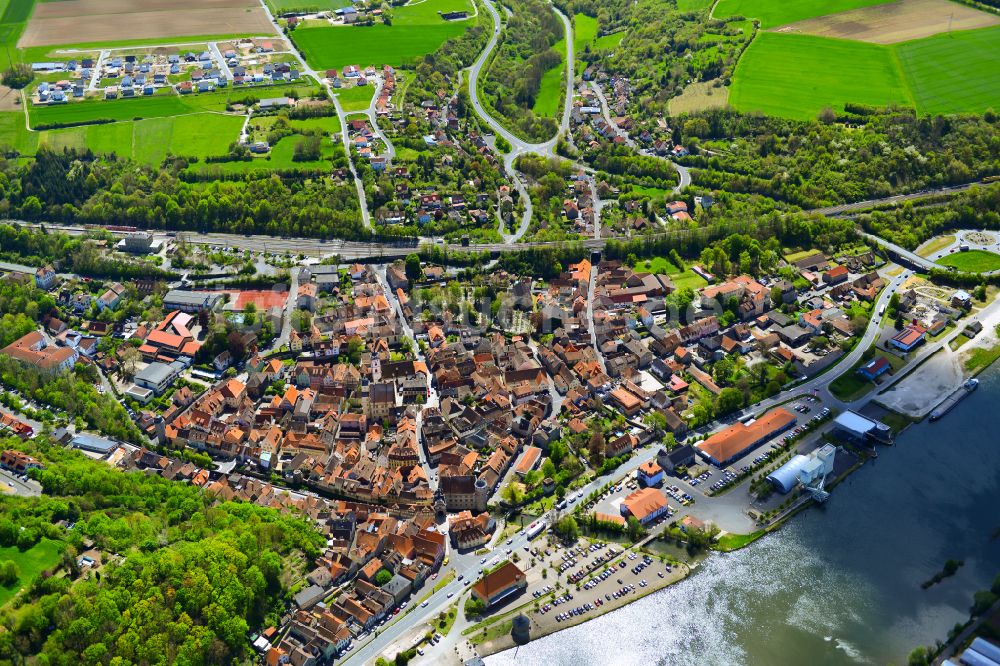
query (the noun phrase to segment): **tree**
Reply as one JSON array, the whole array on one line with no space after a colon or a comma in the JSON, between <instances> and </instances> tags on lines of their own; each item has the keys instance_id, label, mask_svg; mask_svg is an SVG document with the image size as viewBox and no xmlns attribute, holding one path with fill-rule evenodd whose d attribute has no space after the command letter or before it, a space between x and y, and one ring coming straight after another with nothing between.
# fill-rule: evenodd
<instances>
[{"instance_id":1,"label":"tree","mask_svg":"<svg viewBox=\"0 0 1000 666\"><path fill-rule=\"evenodd\" d=\"M737 410L741 408L744 400L743 395L738 389L732 388L723 388L716 399L716 413L720 415L727 414Z\"/></svg>"},{"instance_id":2,"label":"tree","mask_svg":"<svg viewBox=\"0 0 1000 666\"><path fill-rule=\"evenodd\" d=\"M422 277L423 273L419 256L415 254L409 254L405 259L405 275L411 284L419 281Z\"/></svg>"},{"instance_id":3,"label":"tree","mask_svg":"<svg viewBox=\"0 0 1000 666\"><path fill-rule=\"evenodd\" d=\"M485 603L483 601L473 594L465 603L464 608L466 618L470 618L482 615L486 609Z\"/></svg>"},{"instance_id":4,"label":"tree","mask_svg":"<svg viewBox=\"0 0 1000 666\"><path fill-rule=\"evenodd\" d=\"M644 423L652 428L658 434L664 432L667 427L667 420L665 415L658 411L653 410L649 412L643 419Z\"/></svg>"},{"instance_id":5,"label":"tree","mask_svg":"<svg viewBox=\"0 0 1000 666\"><path fill-rule=\"evenodd\" d=\"M523 494L518 483L509 483L501 490L501 497L509 504L513 506L519 505L523 499Z\"/></svg>"},{"instance_id":6,"label":"tree","mask_svg":"<svg viewBox=\"0 0 1000 666\"><path fill-rule=\"evenodd\" d=\"M2 73L2 83L9 88L20 89L25 87L33 80L34 76L31 66L25 63L16 63Z\"/></svg>"},{"instance_id":7,"label":"tree","mask_svg":"<svg viewBox=\"0 0 1000 666\"><path fill-rule=\"evenodd\" d=\"M645 529L640 522L635 516L629 516L626 522L626 532L630 540L634 542L638 541L645 533Z\"/></svg>"},{"instance_id":8,"label":"tree","mask_svg":"<svg viewBox=\"0 0 1000 666\"><path fill-rule=\"evenodd\" d=\"M599 424L593 424L592 431L588 447L588 455L591 465L596 467L601 465L604 459L605 451L605 440L603 432Z\"/></svg>"},{"instance_id":9,"label":"tree","mask_svg":"<svg viewBox=\"0 0 1000 666\"><path fill-rule=\"evenodd\" d=\"M576 520L573 516L569 515L560 519L553 528L554 532L560 536L566 543L572 543L576 541L580 533L580 529Z\"/></svg>"},{"instance_id":10,"label":"tree","mask_svg":"<svg viewBox=\"0 0 1000 666\"><path fill-rule=\"evenodd\" d=\"M141 352L135 347L129 345L124 348L121 353L121 369L123 376L130 379L136 375L138 364L142 357Z\"/></svg>"},{"instance_id":11,"label":"tree","mask_svg":"<svg viewBox=\"0 0 1000 666\"><path fill-rule=\"evenodd\" d=\"M18 580L20 573L18 566L13 560L6 560L1 562L0 563L0 585L7 587L13 586Z\"/></svg>"},{"instance_id":12,"label":"tree","mask_svg":"<svg viewBox=\"0 0 1000 666\"><path fill-rule=\"evenodd\" d=\"M375 576L374 582L377 586L381 587L388 583L392 579L393 575L391 572L383 568L378 571Z\"/></svg>"}]
</instances>

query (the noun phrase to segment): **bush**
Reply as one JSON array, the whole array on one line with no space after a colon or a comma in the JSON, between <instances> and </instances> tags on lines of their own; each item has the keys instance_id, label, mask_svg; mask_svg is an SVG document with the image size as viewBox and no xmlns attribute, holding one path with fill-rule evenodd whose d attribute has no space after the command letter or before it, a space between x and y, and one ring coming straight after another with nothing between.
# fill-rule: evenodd
<instances>
[{"instance_id":1,"label":"bush","mask_svg":"<svg viewBox=\"0 0 1000 666\"><path fill-rule=\"evenodd\" d=\"M18 89L24 88L33 80L34 76L33 72L30 66L24 63L16 63L10 68L4 71L2 77L3 84L11 88Z\"/></svg>"}]
</instances>

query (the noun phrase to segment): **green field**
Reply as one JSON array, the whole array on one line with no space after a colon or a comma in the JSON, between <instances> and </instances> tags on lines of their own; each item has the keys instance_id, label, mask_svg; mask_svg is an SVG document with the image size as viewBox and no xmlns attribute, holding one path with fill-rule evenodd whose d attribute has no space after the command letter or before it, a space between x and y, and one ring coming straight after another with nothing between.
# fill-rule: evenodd
<instances>
[{"instance_id":1,"label":"green field","mask_svg":"<svg viewBox=\"0 0 1000 666\"><path fill-rule=\"evenodd\" d=\"M710 7L714 0L677 0L677 6L679 11L686 12L698 11Z\"/></svg>"},{"instance_id":2,"label":"green field","mask_svg":"<svg viewBox=\"0 0 1000 666\"><path fill-rule=\"evenodd\" d=\"M545 72L541 79L539 91L534 102L532 111L537 115L551 117L555 116L559 113L563 84L563 73L566 68L565 63L560 63L559 65Z\"/></svg>"},{"instance_id":3,"label":"green field","mask_svg":"<svg viewBox=\"0 0 1000 666\"><path fill-rule=\"evenodd\" d=\"M330 11L351 5L350 0L267 0L267 4L271 10L276 15L287 12L306 11Z\"/></svg>"},{"instance_id":4,"label":"green field","mask_svg":"<svg viewBox=\"0 0 1000 666\"><path fill-rule=\"evenodd\" d=\"M300 135L290 135L282 139L272 146L267 156L256 157L249 161L243 161L199 164L196 168L200 170L210 170L217 169L224 173L236 173L256 171L301 169L305 170L316 169L326 170L330 168L330 159L336 148L330 139L323 142L321 152L322 158L316 161L300 162L293 161L294 149L296 144L303 139Z\"/></svg>"},{"instance_id":5,"label":"green field","mask_svg":"<svg viewBox=\"0 0 1000 666\"><path fill-rule=\"evenodd\" d=\"M746 51L737 66L730 94L730 104L740 111L758 111L773 115L810 120L826 106L841 110L846 101L878 106L891 104L912 105L912 100L892 51L889 47L861 42L832 39L796 34L760 33Z\"/></svg>"},{"instance_id":6,"label":"green field","mask_svg":"<svg viewBox=\"0 0 1000 666\"><path fill-rule=\"evenodd\" d=\"M824 0L820 3L816 0L719 0L713 13L714 17L720 18L741 15L747 18L760 19L762 29L778 26L818 16L823 16L862 7L883 4L888 0ZM702 5L701 0L678 0L686 5Z\"/></svg>"},{"instance_id":7,"label":"green field","mask_svg":"<svg viewBox=\"0 0 1000 666\"><path fill-rule=\"evenodd\" d=\"M633 265L633 270L637 272L644 272L656 274L665 274L669 276L678 290L688 288L695 290L707 286L707 282L702 278L689 269L681 270L665 257L653 257L646 259L640 259Z\"/></svg>"},{"instance_id":8,"label":"green field","mask_svg":"<svg viewBox=\"0 0 1000 666\"><path fill-rule=\"evenodd\" d=\"M989 108L1000 109L1000 26L984 29L947 33L896 45L895 50L911 90L918 111L922 113L957 113L964 112L981 113Z\"/></svg>"},{"instance_id":9,"label":"green field","mask_svg":"<svg viewBox=\"0 0 1000 666\"><path fill-rule=\"evenodd\" d=\"M360 27L301 28L294 31L294 41L310 64L318 69L340 68L350 63L362 67L387 64L396 68L412 63L418 58L437 49L446 41L462 33L469 24L468 22L446 23L442 21L437 25L406 26L395 24L391 26L379 25Z\"/></svg>"},{"instance_id":10,"label":"green field","mask_svg":"<svg viewBox=\"0 0 1000 666\"><path fill-rule=\"evenodd\" d=\"M625 35L625 31L622 31L599 37L594 41L593 48L601 50L607 50L616 48L621 42Z\"/></svg>"},{"instance_id":11,"label":"green field","mask_svg":"<svg viewBox=\"0 0 1000 666\"><path fill-rule=\"evenodd\" d=\"M598 20L583 14L576 14L574 17L574 50L575 54L579 54L583 52L585 47L592 44L596 40L598 29Z\"/></svg>"},{"instance_id":12,"label":"green field","mask_svg":"<svg viewBox=\"0 0 1000 666\"><path fill-rule=\"evenodd\" d=\"M292 33L294 41L310 64L317 69L339 68L353 63L362 67L387 64L396 67L412 63L419 57L437 50L442 43L461 34L477 21L478 17L463 21L444 21L437 12L473 10L470 0L425 0L415 5L393 8L392 26L383 25L347 27L315 27L299 28Z\"/></svg>"},{"instance_id":13,"label":"green field","mask_svg":"<svg viewBox=\"0 0 1000 666\"><path fill-rule=\"evenodd\" d=\"M964 252L958 252L943 257L936 262L942 266L953 267L962 272L976 273L1000 270L1000 255L992 252L981 250L971 250Z\"/></svg>"},{"instance_id":14,"label":"green field","mask_svg":"<svg viewBox=\"0 0 1000 666\"><path fill-rule=\"evenodd\" d=\"M0 607L5 604L23 587L27 586L39 573L56 565L60 559L63 544L57 541L43 539L37 545L23 552L14 547L0 547L0 561L11 560L15 562L19 569L20 573L17 583L10 587L0 586Z\"/></svg>"},{"instance_id":15,"label":"green field","mask_svg":"<svg viewBox=\"0 0 1000 666\"><path fill-rule=\"evenodd\" d=\"M84 149L88 147L96 153L113 153L153 165L160 163L169 154L199 157L225 154L230 143L237 140L243 121L242 117L208 113L156 118L53 130L40 133L39 147Z\"/></svg>"},{"instance_id":16,"label":"green field","mask_svg":"<svg viewBox=\"0 0 1000 666\"><path fill-rule=\"evenodd\" d=\"M368 108L375 91L374 86L365 86L334 90L344 110L348 112L364 110Z\"/></svg>"}]
</instances>

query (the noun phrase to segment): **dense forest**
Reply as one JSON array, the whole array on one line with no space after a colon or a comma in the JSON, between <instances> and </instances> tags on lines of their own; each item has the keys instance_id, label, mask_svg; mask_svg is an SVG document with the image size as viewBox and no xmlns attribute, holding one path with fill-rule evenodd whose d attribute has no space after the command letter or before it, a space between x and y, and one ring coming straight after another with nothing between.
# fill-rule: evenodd
<instances>
[{"instance_id":1,"label":"dense forest","mask_svg":"<svg viewBox=\"0 0 1000 666\"><path fill-rule=\"evenodd\" d=\"M974 187L942 204L918 207L909 202L893 210L877 211L861 216L858 220L865 231L890 239L895 243L911 250L930 238L954 229L987 229L1000 230L1000 184L987 186Z\"/></svg>"},{"instance_id":2,"label":"dense forest","mask_svg":"<svg viewBox=\"0 0 1000 666\"><path fill-rule=\"evenodd\" d=\"M555 118L535 116L532 109L539 91L543 74L563 62L564 56L551 47L564 38L564 27L561 20L544 0L509 0L507 4L513 13L507 20L507 24L480 83L482 99L507 121L505 125L513 128L515 133L534 141L544 141L554 137L558 126Z\"/></svg>"},{"instance_id":3,"label":"dense forest","mask_svg":"<svg viewBox=\"0 0 1000 666\"><path fill-rule=\"evenodd\" d=\"M983 116L919 117L910 109L872 111L862 126L852 126L818 121L803 122L722 110L704 112L683 122L684 138L697 154L684 159L693 168L693 178L701 187L764 195L808 209L841 203L871 199L938 186L966 183L1000 171L1000 116L989 111Z\"/></svg>"},{"instance_id":4,"label":"dense forest","mask_svg":"<svg viewBox=\"0 0 1000 666\"><path fill-rule=\"evenodd\" d=\"M239 175L232 180L205 182L187 182L181 178L188 162L180 157L158 169L112 157L99 159L91 152L41 150L27 165L10 159L0 164L0 217L57 222L131 225L143 228L347 238L352 239L368 237L360 216L357 195L352 184L331 182L325 177L303 178L253 173Z\"/></svg>"},{"instance_id":5,"label":"dense forest","mask_svg":"<svg viewBox=\"0 0 1000 666\"><path fill-rule=\"evenodd\" d=\"M278 619L287 593L287 563L290 558L315 558L322 544L321 536L302 519L250 504L215 501L198 488L139 473L124 473L44 442L24 443L14 438L3 442L3 448L20 448L46 462L46 470L33 472L45 490L39 498L9 498L0 503L0 546L17 546L27 559L41 540L57 543L62 554L57 563L32 580L22 581L26 589L0 612L0 665L20 663L32 656L44 664L227 664L243 661L250 655L247 632ZM82 572L76 560L89 541L105 561L99 571Z\"/></svg>"}]
</instances>

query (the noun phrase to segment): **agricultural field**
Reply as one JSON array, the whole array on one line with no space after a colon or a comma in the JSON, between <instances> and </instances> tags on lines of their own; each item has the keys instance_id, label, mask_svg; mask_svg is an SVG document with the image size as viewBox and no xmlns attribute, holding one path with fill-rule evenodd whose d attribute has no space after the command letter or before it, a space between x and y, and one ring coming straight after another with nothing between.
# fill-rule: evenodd
<instances>
[{"instance_id":1,"label":"agricultural field","mask_svg":"<svg viewBox=\"0 0 1000 666\"><path fill-rule=\"evenodd\" d=\"M868 6L883 4L886 0L825 0L821 3L814 0L719 0L712 14L714 18L724 18L734 16L743 16L747 18L759 20L762 28L766 29L815 17L842 12ZM688 4L699 5L698 0L681 0Z\"/></svg>"},{"instance_id":2,"label":"agricultural field","mask_svg":"<svg viewBox=\"0 0 1000 666\"><path fill-rule=\"evenodd\" d=\"M981 113L990 108L1000 109L1000 26L984 29L941 34L928 38L896 45L895 51L910 87L918 111L922 113Z\"/></svg>"},{"instance_id":3,"label":"agricultural field","mask_svg":"<svg viewBox=\"0 0 1000 666\"><path fill-rule=\"evenodd\" d=\"M51 45L93 42L116 41L126 34L132 39L160 39L211 33L258 35L273 35L274 29L262 7L253 0L133 0L124 4L117 0L61 0L57 2L39 2L18 41L21 48ZM11 0L8 10L15 5L27 4L30 12L31 0Z\"/></svg>"},{"instance_id":4,"label":"agricultural field","mask_svg":"<svg viewBox=\"0 0 1000 666\"><path fill-rule=\"evenodd\" d=\"M112 153L156 166L169 154L203 158L226 153L230 144L238 139L243 120L240 116L206 113L66 128L33 133L29 140L37 148L45 147L57 150L68 148L82 150L89 148L97 154ZM24 148L32 148L30 142Z\"/></svg>"},{"instance_id":5,"label":"agricultural field","mask_svg":"<svg viewBox=\"0 0 1000 666\"><path fill-rule=\"evenodd\" d=\"M955 32L1000 25L1000 16L992 14L946 0L900 0L892 2L804 20L777 28L778 32L792 32L827 37L865 41L880 44L890 44L918 39L949 31Z\"/></svg>"},{"instance_id":6,"label":"agricultural field","mask_svg":"<svg viewBox=\"0 0 1000 666\"><path fill-rule=\"evenodd\" d=\"M963 272L976 273L1000 270L1000 255L984 250L970 250L965 252L958 252L943 257L936 262L942 266L951 267Z\"/></svg>"},{"instance_id":7,"label":"agricultural field","mask_svg":"<svg viewBox=\"0 0 1000 666\"><path fill-rule=\"evenodd\" d=\"M267 0L268 6L274 15L302 11L331 11L351 5L350 0Z\"/></svg>"},{"instance_id":8,"label":"agricultural field","mask_svg":"<svg viewBox=\"0 0 1000 666\"><path fill-rule=\"evenodd\" d=\"M414 5L394 8L392 25L311 27L299 28L292 33L293 39L309 63L317 69L340 68L353 63L362 67L387 64L396 67L402 67L435 50L444 42L461 34L479 18L471 16L474 8L469 0L425 0ZM463 21L444 21L437 12L470 11L470 18Z\"/></svg>"},{"instance_id":9,"label":"agricultural field","mask_svg":"<svg viewBox=\"0 0 1000 666\"><path fill-rule=\"evenodd\" d=\"M765 33L759 33L745 52L736 69L730 93L730 104L742 111L758 111L773 115L810 120L825 107L840 108L848 101L871 105L912 105L912 99L889 47L865 43L793 34Z\"/></svg>"},{"instance_id":10,"label":"agricultural field","mask_svg":"<svg viewBox=\"0 0 1000 666\"><path fill-rule=\"evenodd\" d=\"M448 22L440 21L440 25L404 26L395 21L393 26L378 25L363 27L331 27L301 28L293 31L293 39L309 63L316 69L340 68L350 63L362 67L387 64L396 67L402 67L435 50L446 41L461 34L469 23L463 22Z\"/></svg>"},{"instance_id":11,"label":"agricultural field","mask_svg":"<svg viewBox=\"0 0 1000 666\"><path fill-rule=\"evenodd\" d=\"M33 547L22 552L16 546L0 547L0 561L10 560L16 564L20 573L17 582L11 587L0 586L0 607L5 604L22 588L28 586L35 577L42 572L58 564L61 554L62 542L44 539Z\"/></svg>"}]
</instances>

